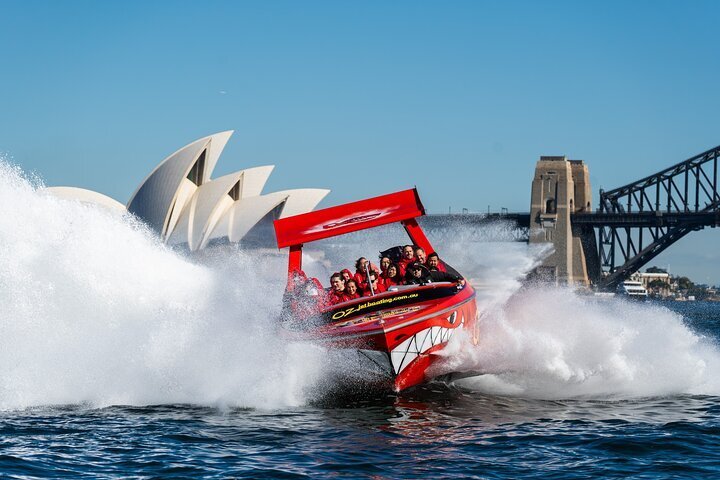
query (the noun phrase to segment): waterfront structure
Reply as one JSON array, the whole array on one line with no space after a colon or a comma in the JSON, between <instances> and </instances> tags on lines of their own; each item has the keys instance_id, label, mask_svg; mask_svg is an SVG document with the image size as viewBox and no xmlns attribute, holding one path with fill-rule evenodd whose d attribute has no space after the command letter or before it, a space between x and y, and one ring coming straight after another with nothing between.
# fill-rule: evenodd
<instances>
[{"instance_id":1,"label":"waterfront structure","mask_svg":"<svg viewBox=\"0 0 720 480\"><path fill-rule=\"evenodd\" d=\"M660 297L664 298L670 296L671 292L672 280L669 273L663 272L645 272L643 273L632 274L631 278L636 275L638 276L643 285L648 291L653 293Z\"/></svg>"},{"instance_id":2,"label":"waterfront structure","mask_svg":"<svg viewBox=\"0 0 720 480\"><path fill-rule=\"evenodd\" d=\"M244 243L247 238L253 245L272 246L274 242L271 225L273 220L312 211L330 190L305 188L262 194L263 188L275 166L262 166L245 169L211 180L211 175L224 148L233 132L227 131L205 137L188 144L167 157L144 179L125 206L105 195L89 190L72 187L52 187L45 190L59 197L95 204L116 211L127 211L142 220L168 244L185 246L192 251L200 250L212 244L225 242Z\"/></svg>"},{"instance_id":3,"label":"waterfront structure","mask_svg":"<svg viewBox=\"0 0 720 480\"><path fill-rule=\"evenodd\" d=\"M542 156L537 163L532 184L530 218L529 243L553 243L554 250L537 269L537 274L541 279L559 284L582 285L589 285L587 266L581 232L572 228L571 215L577 212L591 212L591 194L588 167L580 160L569 160L564 156Z\"/></svg>"}]
</instances>

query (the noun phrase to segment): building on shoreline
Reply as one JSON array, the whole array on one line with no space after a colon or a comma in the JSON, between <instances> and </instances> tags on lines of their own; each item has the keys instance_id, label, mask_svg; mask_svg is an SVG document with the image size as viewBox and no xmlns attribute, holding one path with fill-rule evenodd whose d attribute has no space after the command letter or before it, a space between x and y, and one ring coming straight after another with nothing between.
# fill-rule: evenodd
<instances>
[{"instance_id":1,"label":"building on shoreline","mask_svg":"<svg viewBox=\"0 0 720 480\"><path fill-rule=\"evenodd\" d=\"M637 280L641 282L647 291L654 296L665 298L670 296L672 291L672 282L670 274L666 272L645 272L643 273L637 272L632 276L637 278Z\"/></svg>"},{"instance_id":2,"label":"building on shoreline","mask_svg":"<svg viewBox=\"0 0 720 480\"><path fill-rule=\"evenodd\" d=\"M636 272L630 276L630 280L641 282L648 293L652 297L663 299L680 301L697 300L720 301L717 288L706 285L696 284L686 277L673 276L666 271L656 267L649 267L646 272Z\"/></svg>"}]
</instances>

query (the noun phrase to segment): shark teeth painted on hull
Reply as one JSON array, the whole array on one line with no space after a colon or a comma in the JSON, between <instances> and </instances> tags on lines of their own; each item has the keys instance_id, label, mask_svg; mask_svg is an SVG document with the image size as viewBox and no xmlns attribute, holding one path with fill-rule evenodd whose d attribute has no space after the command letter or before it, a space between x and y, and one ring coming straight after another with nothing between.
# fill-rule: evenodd
<instances>
[{"instance_id":1,"label":"shark teeth painted on hull","mask_svg":"<svg viewBox=\"0 0 720 480\"><path fill-rule=\"evenodd\" d=\"M411 363L419 355L440 344L445 343L451 338L454 333L455 328L449 328L434 326L419 332L408 338L391 351L390 355L392 364L396 374L398 374Z\"/></svg>"}]
</instances>

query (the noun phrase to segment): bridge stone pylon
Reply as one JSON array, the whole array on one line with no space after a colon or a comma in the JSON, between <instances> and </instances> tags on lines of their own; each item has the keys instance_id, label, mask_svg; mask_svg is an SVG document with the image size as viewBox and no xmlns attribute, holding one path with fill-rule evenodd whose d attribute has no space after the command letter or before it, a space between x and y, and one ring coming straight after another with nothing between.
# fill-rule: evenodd
<instances>
[{"instance_id":1,"label":"bridge stone pylon","mask_svg":"<svg viewBox=\"0 0 720 480\"><path fill-rule=\"evenodd\" d=\"M554 247L553 253L544 259L542 265L537 268L536 273L540 279L560 284L579 285L589 285L588 269L596 268L592 252L586 259L585 248L594 253L595 237L592 229L574 228L570 216L577 212L592 212L591 189L587 164L580 160L569 160L564 156L542 156L537 163L532 184L529 243L552 243Z\"/></svg>"}]
</instances>

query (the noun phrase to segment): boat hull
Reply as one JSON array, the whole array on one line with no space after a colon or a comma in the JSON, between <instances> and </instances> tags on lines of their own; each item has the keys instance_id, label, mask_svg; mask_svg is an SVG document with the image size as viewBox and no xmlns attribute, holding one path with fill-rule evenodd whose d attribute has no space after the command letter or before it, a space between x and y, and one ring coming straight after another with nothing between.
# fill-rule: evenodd
<instances>
[{"instance_id":1,"label":"boat hull","mask_svg":"<svg viewBox=\"0 0 720 480\"><path fill-rule=\"evenodd\" d=\"M442 362L442 352L454 335L463 330L471 343L478 344L476 294L470 284L460 285L445 283L438 283L400 289L339 304L312 318L307 318L288 333L292 339L320 342L331 348L357 350L385 372L394 390L400 391L426 382L436 377L455 374Z\"/></svg>"}]
</instances>

